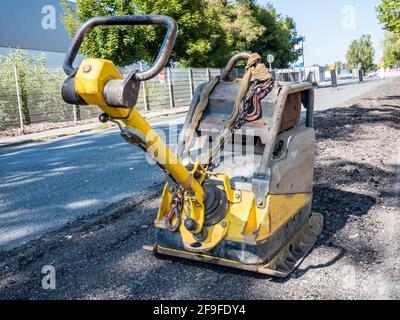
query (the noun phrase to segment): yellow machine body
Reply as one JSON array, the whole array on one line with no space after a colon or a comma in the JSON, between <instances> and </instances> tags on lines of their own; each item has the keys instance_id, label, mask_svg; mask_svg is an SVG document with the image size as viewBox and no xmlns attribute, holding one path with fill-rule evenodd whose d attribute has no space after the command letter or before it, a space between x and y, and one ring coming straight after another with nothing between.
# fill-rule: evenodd
<instances>
[{"instance_id":1,"label":"yellow machine body","mask_svg":"<svg viewBox=\"0 0 400 320\"><path fill-rule=\"evenodd\" d=\"M88 104L97 105L111 118L120 119L126 127L126 132L133 132L142 138L137 144L141 145L157 162L173 180L183 188L184 198L183 208L179 215L181 221L191 217L196 223L196 230L188 231L183 222L175 232L171 232L166 226L165 222L173 200L173 195L167 182L162 195L161 205L155 221L157 232L157 244L152 248L158 253L214 263L276 276L286 276L295 269L311 248L321 230L322 222L319 216L311 215L312 190L308 187L307 192L280 194L267 194L264 205L258 207L254 192L245 188L233 187L228 174L208 171L199 163L189 169L184 166L134 107L127 108L108 106L103 94L107 81L123 79L111 61L100 59L84 59L74 77L76 93ZM219 222L209 226L204 226L204 202L205 192L202 186L208 175L226 195L227 205L226 215ZM201 241L193 235L203 229L207 230ZM174 217L171 222L175 223L178 218Z\"/></svg>"}]
</instances>

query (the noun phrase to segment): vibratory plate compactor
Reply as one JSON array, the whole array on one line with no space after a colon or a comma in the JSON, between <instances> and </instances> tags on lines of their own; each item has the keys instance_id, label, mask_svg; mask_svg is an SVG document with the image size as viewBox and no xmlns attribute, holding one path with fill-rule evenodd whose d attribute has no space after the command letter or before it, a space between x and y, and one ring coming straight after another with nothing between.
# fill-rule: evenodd
<instances>
[{"instance_id":1,"label":"vibratory plate compactor","mask_svg":"<svg viewBox=\"0 0 400 320\"><path fill-rule=\"evenodd\" d=\"M81 105L98 105L102 110L100 122L112 121L117 123L125 141L138 146L154 159L168 176L155 224L157 235L156 244L150 248L157 253L233 267L279 277L286 277L299 265L315 243L323 228L323 216L312 212L313 162L315 138L313 126L314 87L308 83L280 86L275 83L258 54L242 53L232 57L221 75L199 86L196 91L180 136L176 154L172 152L135 108L141 83L158 75L167 63L176 39L177 26L174 20L166 16L131 16L95 17L84 23L75 36L65 58L64 69L68 76L62 88L62 96L67 103ZM98 25L161 25L167 27L167 33L157 58L152 67L144 71L134 71L124 80L111 61L100 59L84 59L77 69L72 66L86 33ZM234 78L231 71L240 60L247 62L244 75L241 79ZM304 120L301 116L302 105L306 110Z\"/></svg>"}]
</instances>

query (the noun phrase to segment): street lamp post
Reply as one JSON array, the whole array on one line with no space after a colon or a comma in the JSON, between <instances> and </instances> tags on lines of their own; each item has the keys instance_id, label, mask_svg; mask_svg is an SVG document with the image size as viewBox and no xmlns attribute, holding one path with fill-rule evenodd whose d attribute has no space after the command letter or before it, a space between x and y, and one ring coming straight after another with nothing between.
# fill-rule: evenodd
<instances>
[{"instance_id":1,"label":"street lamp post","mask_svg":"<svg viewBox=\"0 0 400 320\"><path fill-rule=\"evenodd\" d=\"M303 82L305 79L306 74L305 63L305 59L304 46L305 38L304 36L300 36L299 38L301 42L302 53L302 57L303 69L304 75Z\"/></svg>"},{"instance_id":2,"label":"street lamp post","mask_svg":"<svg viewBox=\"0 0 400 320\"><path fill-rule=\"evenodd\" d=\"M304 76L305 78L305 58L304 47L305 37L303 36L299 36L297 37L292 39L293 43L294 43L295 47L299 45L301 45L302 55L302 63ZM303 81L305 80L304 78Z\"/></svg>"}]
</instances>

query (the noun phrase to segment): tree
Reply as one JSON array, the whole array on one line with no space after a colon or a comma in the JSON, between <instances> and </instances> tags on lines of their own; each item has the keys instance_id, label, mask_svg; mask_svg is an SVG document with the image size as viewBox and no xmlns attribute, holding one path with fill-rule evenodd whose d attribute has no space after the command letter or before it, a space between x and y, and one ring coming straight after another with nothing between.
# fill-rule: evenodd
<instances>
[{"instance_id":1,"label":"tree","mask_svg":"<svg viewBox=\"0 0 400 320\"><path fill-rule=\"evenodd\" d=\"M207 11L202 0L159 0L153 1L131 0L105 0L101 1L91 0L77 0L75 11L70 4L64 0L63 5L65 9L65 14L63 20L70 35L74 34L82 23L91 17L101 15L126 15L163 14L173 17L179 25L178 38L171 56L171 61L180 62L187 64L191 63L195 58L199 61L197 67L205 63L210 53L217 44L225 42L224 35L216 17ZM140 60L151 63L157 54L165 34L165 29L160 27L142 26L115 26L111 27L98 27L88 34L81 48L81 52L89 56L105 58L113 61L116 65L121 66L129 65Z\"/></svg>"},{"instance_id":2,"label":"tree","mask_svg":"<svg viewBox=\"0 0 400 320\"><path fill-rule=\"evenodd\" d=\"M373 70L375 66L373 61L374 61L375 50L372 43L371 35L364 35L358 40L354 40L350 45L346 56L348 65L354 67L358 67L360 64L362 69L366 72Z\"/></svg>"},{"instance_id":3,"label":"tree","mask_svg":"<svg viewBox=\"0 0 400 320\"><path fill-rule=\"evenodd\" d=\"M70 34L74 34L84 20L97 15L148 14L163 14L173 17L177 22L179 27L178 38L171 57L171 61L178 62L181 66L204 67L223 67L231 56L235 53L246 50L258 52L265 57L270 53L276 56L275 66L286 66L297 59L300 53L294 49L291 40L296 34L295 24L293 19L279 15L272 6L264 7L259 6L255 0L155 0L151 1L133 0L77 0L77 9L73 9L70 4L63 0L65 11L64 22ZM119 66L129 65L140 60L151 63L156 55L162 42L165 32L162 28L143 26L131 27L127 26L98 27L88 35L81 48L81 52L90 56L109 59Z\"/></svg>"},{"instance_id":4,"label":"tree","mask_svg":"<svg viewBox=\"0 0 400 320\"><path fill-rule=\"evenodd\" d=\"M256 13L257 19L261 25L266 26L261 36L256 39L249 47L250 51L257 52L261 54L264 60L266 60L268 54L273 54L275 58L274 65L275 68L286 68L289 64L298 60L302 53L301 49L296 51L295 44L292 39L297 38L296 24L292 18L278 14L274 7L269 4L266 8L262 7L257 8L257 12Z\"/></svg>"},{"instance_id":5,"label":"tree","mask_svg":"<svg viewBox=\"0 0 400 320\"><path fill-rule=\"evenodd\" d=\"M210 17L210 25L217 29L215 33L221 38L212 42L210 49L204 57L205 63L201 66L208 67L223 67L233 54L243 51L252 51L251 45L263 34L267 27L263 25L257 20L256 11L258 7L253 0L232 1L220 0L204 0L205 14ZM194 56L191 63L187 63L188 66L195 66L197 57ZM206 40L211 39L207 35Z\"/></svg>"},{"instance_id":6,"label":"tree","mask_svg":"<svg viewBox=\"0 0 400 320\"><path fill-rule=\"evenodd\" d=\"M0 76L1 80L0 113L1 122L6 122L15 121L15 116L18 115L18 108L14 70L14 66L16 67L19 85L23 116L26 125L31 123L30 105L33 103L30 97L43 97L46 93L45 87L51 80L45 65L45 55L40 55L30 56L24 50L11 50L7 56L0 56Z\"/></svg>"},{"instance_id":7,"label":"tree","mask_svg":"<svg viewBox=\"0 0 400 320\"><path fill-rule=\"evenodd\" d=\"M384 24L384 28L390 31L395 32L400 32L400 0L382 0L380 4L377 6L378 16L379 21Z\"/></svg>"},{"instance_id":8,"label":"tree","mask_svg":"<svg viewBox=\"0 0 400 320\"><path fill-rule=\"evenodd\" d=\"M390 32L386 32L385 37L383 41L384 57L383 56L384 66L389 68L393 67L397 67L400 66L400 34L398 33Z\"/></svg>"}]
</instances>

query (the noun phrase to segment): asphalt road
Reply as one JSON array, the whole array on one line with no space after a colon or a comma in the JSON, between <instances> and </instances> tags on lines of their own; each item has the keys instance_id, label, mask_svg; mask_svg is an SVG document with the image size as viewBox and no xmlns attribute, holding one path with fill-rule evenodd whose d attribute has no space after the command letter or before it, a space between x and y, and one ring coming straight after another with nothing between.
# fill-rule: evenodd
<instances>
[{"instance_id":1,"label":"asphalt road","mask_svg":"<svg viewBox=\"0 0 400 320\"><path fill-rule=\"evenodd\" d=\"M392 81L391 79L379 80L373 79L371 80L367 80L363 83L355 82L346 82L340 85L336 88L327 87L321 88L316 88L315 101L315 110L320 111L328 109L338 105L356 97L363 95L367 93L375 88L380 85Z\"/></svg>"},{"instance_id":2,"label":"asphalt road","mask_svg":"<svg viewBox=\"0 0 400 320\"><path fill-rule=\"evenodd\" d=\"M0 149L0 250L8 250L58 227L78 217L95 211L158 183L164 179L164 175L158 167L148 163L142 151L126 143L115 129L43 142ZM327 109L363 94L380 85L384 81L371 81L361 84L347 84L336 89L324 88L316 90L316 111ZM182 115L151 122L157 129L166 132L170 131L168 142L172 145L176 144L178 130L184 119Z\"/></svg>"}]
</instances>

